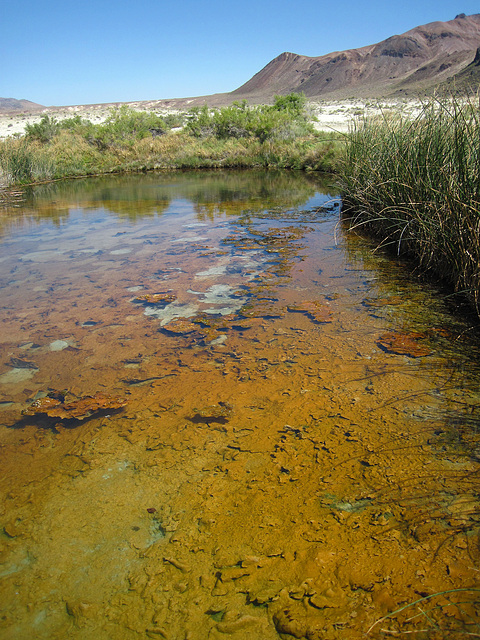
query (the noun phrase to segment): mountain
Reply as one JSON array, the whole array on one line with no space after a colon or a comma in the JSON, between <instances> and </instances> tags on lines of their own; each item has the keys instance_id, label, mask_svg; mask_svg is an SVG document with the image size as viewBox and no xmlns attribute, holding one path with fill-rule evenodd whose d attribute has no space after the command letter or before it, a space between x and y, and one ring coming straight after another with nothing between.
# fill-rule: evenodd
<instances>
[{"instance_id":1,"label":"mountain","mask_svg":"<svg viewBox=\"0 0 480 640\"><path fill-rule=\"evenodd\" d=\"M449 78L437 87L437 92L443 92L448 94L457 93L463 94L468 93L476 93L479 91L480 83L480 46L477 50L474 60L457 74Z\"/></svg>"},{"instance_id":2,"label":"mountain","mask_svg":"<svg viewBox=\"0 0 480 640\"><path fill-rule=\"evenodd\" d=\"M243 85L232 92L186 98L152 100L127 103L136 108L152 109L162 107L184 109L199 105L222 106L237 100L245 99L251 103L262 103L271 101L275 95L302 92L310 99L382 98L409 95L427 94L436 89L449 92L474 92L480 90L480 14L466 15L461 13L453 20L445 22L433 22L410 30L400 35L394 35L379 43L316 57L310 57L288 52L283 53L270 62ZM40 111L46 107L26 100L18 100L11 98L0 98L0 114ZM97 107L117 106L122 103L111 103L111 105L89 105Z\"/></svg>"},{"instance_id":3,"label":"mountain","mask_svg":"<svg viewBox=\"0 0 480 640\"><path fill-rule=\"evenodd\" d=\"M24 99L19 100L14 98L0 98L0 113L12 113L14 114L22 112L31 112L40 110L46 108L41 105Z\"/></svg>"},{"instance_id":4,"label":"mountain","mask_svg":"<svg viewBox=\"0 0 480 640\"><path fill-rule=\"evenodd\" d=\"M350 97L383 97L424 91L461 73L472 61L480 44L480 13L469 16L460 13L454 20L446 22L434 22L412 29L401 35L395 35L377 44L316 57L309 57L287 52L283 53L269 63L242 86L229 94L233 99L244 98L256 102L270 99L275 95L302 91L308 98L327 97L331 99L340 99Z\"/></svg>"}]
</instances>

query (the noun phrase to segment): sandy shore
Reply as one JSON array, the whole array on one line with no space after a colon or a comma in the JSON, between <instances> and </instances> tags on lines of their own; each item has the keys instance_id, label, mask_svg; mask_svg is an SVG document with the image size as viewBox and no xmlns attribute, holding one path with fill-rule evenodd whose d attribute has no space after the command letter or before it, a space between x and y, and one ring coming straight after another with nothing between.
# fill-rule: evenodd
<instances>
[{"instance_id":1,"label":"sandy shore","mask_svg":"<svg viewBox=\"0 0 480 640\"><path fill-rule=\"evenodd\" d=\"M414 115L418 112L419 103L411 101L353 101L318 101L308 103L312 113L317 119L315 125L318 130L329 131L347 132L355 120L367 116L383 113L394 110L401 111L406 114ZM0 114L0 138L3 138L24 133L26 125L37 122L46 114L60 120L78 115L97 124L105 120L114 105L92 105L60 107L49 107L39 112L31 114L22 113L18 114ZM153 110L161 114L169 113L173 108L163 106L157 101L150 102L135 102L127 104L133 108L143 110Z\"/></svg>"}]
</instances>

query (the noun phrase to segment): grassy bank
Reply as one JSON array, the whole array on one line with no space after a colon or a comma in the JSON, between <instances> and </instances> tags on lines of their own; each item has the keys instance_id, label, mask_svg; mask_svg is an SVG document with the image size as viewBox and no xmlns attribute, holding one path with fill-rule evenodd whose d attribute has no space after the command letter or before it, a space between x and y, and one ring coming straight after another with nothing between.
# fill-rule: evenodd
<instances>
[{"instance_id":1,"label":"grassy bank","mask_svg":"<svg viewBox=\"0 0 480 640\"><path fill-rule=\"evenodd\" d=\"M381 240L381 244L388 247L397 254L411 256L423 270L446 282L458 292L464 292L480 313L480 113L478 103L450 99L443 101L432 101L424 106L422 113L414 120L403 118L399 115L367 120L357 124L349 136L341 170L345 212L351 219L351 226L360 225Z\"/></svg>"},{"instance_id":2,"label":"grassy bank","mask_svg":"<svg viewBox=\"0 0 480 640\"><path fill-rule=\"evenodd\" d=\"M335 170L342 144L339 134L317 133L309 120L304 98L297 95L277 97L273 105L250 107L244 102L217 110L195 109L187 113L162 117L150 112L140 112L124 107L114 110L103 124L98 124L76 117L59 122L45 115L39 123L27 126L24 136L10 138L0 142L0 182L7 186L39 182L62 178L119 172L195 168L281 168L329 171Z\"/></svg>"}]
</instances>

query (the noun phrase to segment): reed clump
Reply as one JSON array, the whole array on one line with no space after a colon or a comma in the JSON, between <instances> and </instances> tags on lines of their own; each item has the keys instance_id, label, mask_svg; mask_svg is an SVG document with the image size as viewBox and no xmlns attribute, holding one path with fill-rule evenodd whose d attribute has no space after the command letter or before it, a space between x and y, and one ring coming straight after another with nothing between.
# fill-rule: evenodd
<instances>
[{"instance_id":1,"label":"reed clump","mask_svg":"<svg viewBox=\"0 0 480 640\"><path fill-rule=\"evenodd\" d=\"M379 118L362 120L355 125L347 138L345 153L340 171L345 215L350 218L352 226L363 226L372 234L381 239L381 245L390 247L399 255L411 256L423 270L447 282L458 292L466 293L480 315L480 109L477 101L458 98L434 99L424 105L419 116L413 119L397 114L389 114Z\"/></svg>"}]
</instances>

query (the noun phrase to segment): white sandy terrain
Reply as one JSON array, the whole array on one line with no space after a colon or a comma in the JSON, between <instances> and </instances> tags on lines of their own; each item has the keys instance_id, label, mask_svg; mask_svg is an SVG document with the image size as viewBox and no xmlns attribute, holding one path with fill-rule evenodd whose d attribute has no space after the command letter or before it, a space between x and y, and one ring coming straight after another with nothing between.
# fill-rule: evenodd
<instances>
[{"instance_id":1,"label":"white sandy terrain","mask_svg":"<svg viewBox=\"0 0 480 640\"><path fill-rule=\"evenodd\" d=\"M366 117L384 115L394 112L399 113L412 118L416 117L421 111L421 105L418 101L408 100L389 101L373 100L364 101L358 100L350 100L330 102L328 101L310 102L310 107L317 120L315 123L315 129L322 131L334 131L343 133L348 132L354 123Z\"/></svg>"},{"instance_id":2,"label":"white sandy terrain","mask_svg":"<svg viewBox=\"0 0 480 640\"><path fill-rule=\"evenodd\" d=\"M317 130L328 131L347 132L355 120L368 116L393 111L400 111L406 115L415 116L419 111L419 103L412 101L372 101L349 100L347 101L313 101L309 103L310 112L317 118L315 125ZM33 114L18 114L0 115L0 138L3 138L24 133L26 124L38 122L46 114L60 120L78 115L96 124L105 120L111 112L113 105L79 105L81 106L58 107L50 107ZM170 110L164 107L159 107L157 102L153 101L151 103L139 102L127 103L130 107L140 110L153 110L161 115L166 113ZM178 109L169 109L173 111L178 111Z\"/></svg>"}]
</instances>

